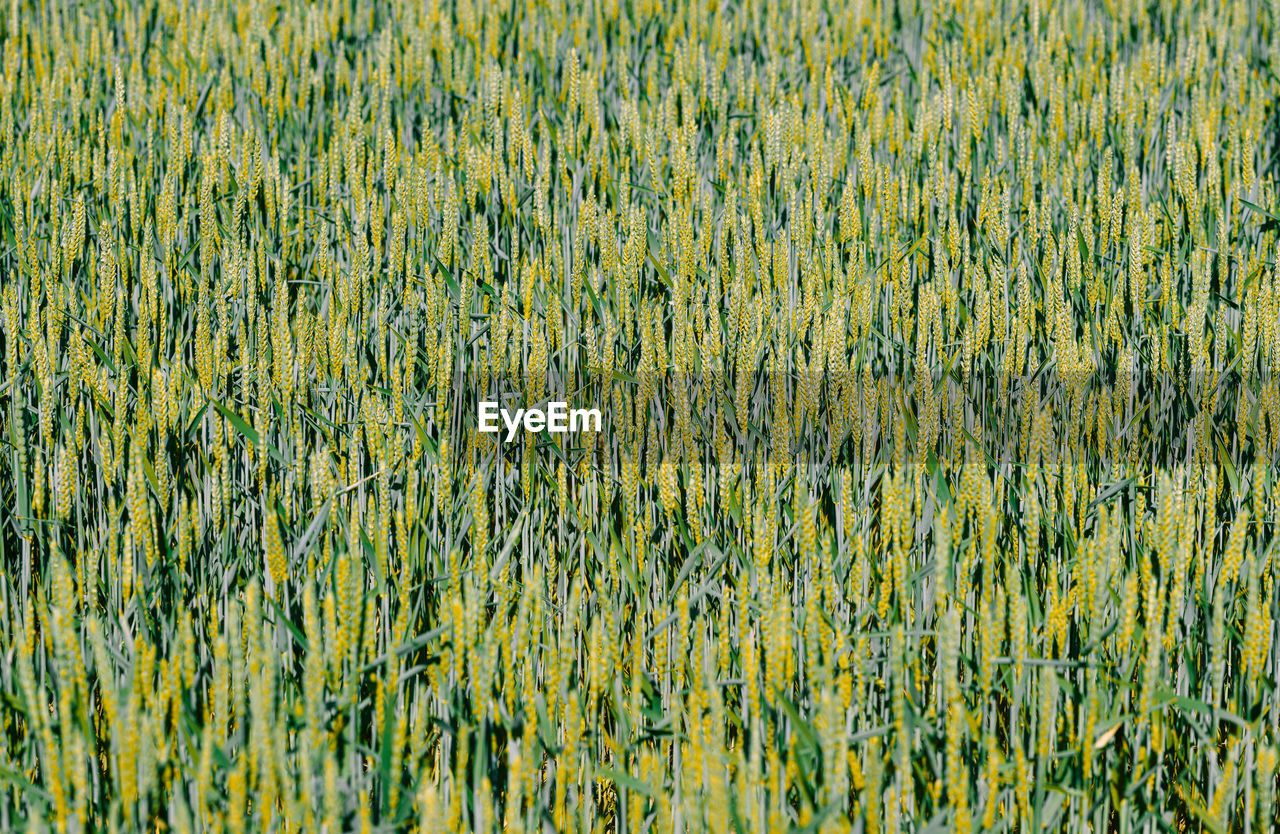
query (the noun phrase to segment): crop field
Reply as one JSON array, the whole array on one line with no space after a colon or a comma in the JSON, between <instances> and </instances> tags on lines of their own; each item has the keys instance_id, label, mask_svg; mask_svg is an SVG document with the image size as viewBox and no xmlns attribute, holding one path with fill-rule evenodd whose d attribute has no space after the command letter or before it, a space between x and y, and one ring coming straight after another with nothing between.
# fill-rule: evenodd
<instances>
[{"instance_id":1,"label":"crop field","mask_svg":"<svg viewBox=\"0 0 1280 834\"><path fill-rule=\"evenodd\" d=\"M11 0L0 16L0 831L525 832L1271 832L1280 820L1280 536L1280 2L689 0L272 0ZM488 403L515 410L561 403L601 415L599 429L483 431Z\"/></svg>"}]
</instances>

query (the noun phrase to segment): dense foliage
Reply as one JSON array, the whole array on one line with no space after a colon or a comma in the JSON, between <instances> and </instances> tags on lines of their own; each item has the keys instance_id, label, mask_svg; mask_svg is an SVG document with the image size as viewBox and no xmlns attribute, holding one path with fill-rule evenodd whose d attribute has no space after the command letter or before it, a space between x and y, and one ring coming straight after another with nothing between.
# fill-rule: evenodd
<instances>
[{"instance_id":1,"label":"dense foliage","mask_svg":"<svg viewBox=\"0 0 1280 834\"><path fill-rule=\"evenodd\" d=\"M0 830L863 831L1065 830L1263 832L1276 825L1280 410L1280 194L1280 5L1262 2L705 2L519 0L254 2L11 2L0 32ZM557 398L604 411L600 433L495 435L477 432L478 401L531 405Z\"/></svg>"}]
</instances>

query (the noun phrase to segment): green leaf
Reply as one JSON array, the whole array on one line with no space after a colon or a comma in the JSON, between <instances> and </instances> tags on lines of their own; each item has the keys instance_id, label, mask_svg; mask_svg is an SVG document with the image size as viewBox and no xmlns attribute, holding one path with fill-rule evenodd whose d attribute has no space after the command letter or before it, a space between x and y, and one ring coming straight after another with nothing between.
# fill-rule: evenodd
<instances>
[{"instance_id":1,"label":"green leaf","mask_svg":"<svg viewBox=\"0 0 1280 834\"><path fill-rule=\"evenodd\" d=\"M613 782L619 787L651 797L657 794L651 786L628 774L605 766L597 766L595 775Z\"/></svg>"},{"instance_id":2,"label":"green leaf","mask_svg":"<svg viewBox=\"0 0 1280 834\"><path fill-rule=\"evenodd\" d=\"M239 415L223 404L215 400L210 400L210 404L242 435L251 443L263 447L274 459L288 466L289 462L285 457L275 446L262 440L258 432Z\"/></svg>"}]
</instances>

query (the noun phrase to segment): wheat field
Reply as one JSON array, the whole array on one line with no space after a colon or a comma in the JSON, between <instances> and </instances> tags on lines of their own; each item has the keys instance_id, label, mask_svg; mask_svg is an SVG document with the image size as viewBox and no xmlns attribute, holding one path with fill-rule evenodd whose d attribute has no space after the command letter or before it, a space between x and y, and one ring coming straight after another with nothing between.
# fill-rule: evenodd
<instances>
[{"instance_id":1,"label":"wheat field","mask_svg":"<svg viewBox=\"0 0 1280 834\"><path fill-rule=\"evenodd\" d=\"M750 0L318 1L11 0L0 23L0 831L527 832L1268 832L1278 828L1280 476L1280 2ZM477 415L485 401L530 408L557 400L602 413L599 431L486 433Z\"/></svg>"}]
</instances>

